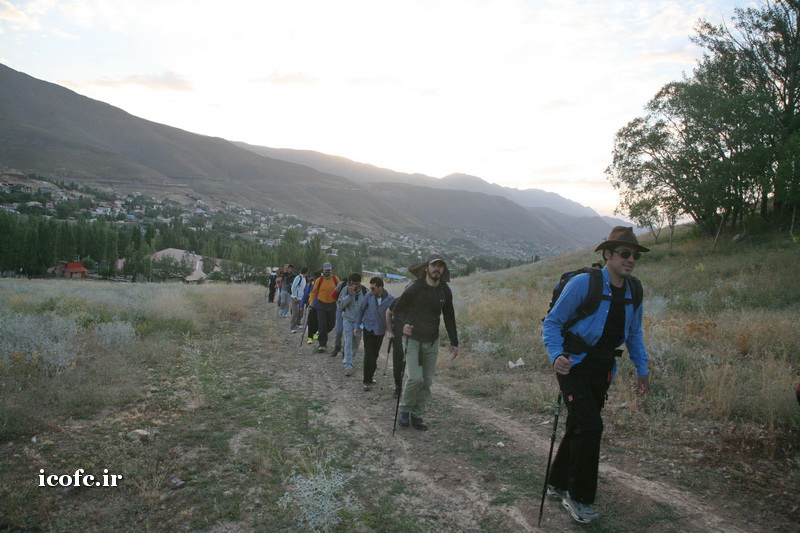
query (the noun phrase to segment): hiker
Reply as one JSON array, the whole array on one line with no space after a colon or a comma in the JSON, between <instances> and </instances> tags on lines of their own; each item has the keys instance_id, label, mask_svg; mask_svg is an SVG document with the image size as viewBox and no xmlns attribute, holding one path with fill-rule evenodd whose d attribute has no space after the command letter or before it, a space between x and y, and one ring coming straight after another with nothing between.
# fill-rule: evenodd
<instances>
[{"instance_id":1,"label":"hiker","mask_svg":"<svg viewBox=\"0 0 800 533\"><path fill-rule=\"evenodd\" d=\"M329 262L323 263L322 275L317 281L310 295L313 305L317 312L317 320L319 345L318 352L323 353L327 345L328 335L335 325L336 298L334 294L336 287L340 281L338 277L332 274L332 266Z\"/></svg>"},{"instance_id":2,"label":"hiker","mask_svg":"<svg viewBox=\"0 0 800 533\"><path fill-rule=\"evenodd\" d=\"M308 270L308 266L303 266L300 271L300 274L296 276L292 284L290 293L291 295L291 310L290 333L296 333L297 327L302 324L303 309L300 304L302 300L305 289L308 282L307 278Z\"/></svg>"},{"instance_id":3,"label":"hiker","mask_svg":"<svg viewBox=\"0 0 800 533\"><path fill-rule=\"evenodd\" d=\"M647 354L643 342L641 305L634 305L634 288L637 281L631 274L641 254L650 250L639 244L632 227L613 227L608 238L595 249L601 252L606 265L602 269L602 299L593 313L567 328L580 304L588 297L591 273L579 274L568 282L543 322L543 340L553 366L568 413L565 431L549 474L547 494L560 500L575 520L581 523L588 523L600 518L593 508L597 489L601 437L603 429L601 413L609 386L616 370L616 358L623 352L618 349L624 343L638 375L635 394L646 394L649 384Z\"/></svg>"},{"instance_id":4,"label":"hiker","mask_svg":"<svg viewBox=\"0 0 800 533\"><path fill-rule=\"evenodd\" d=\"M293 272L294 266L290 264L287 264L281 274L280 290L279 299L280 316L287 317L291 300L291 285L295 277Z\"/></svg>"},{"instance_id":5,"label":"hiker","mask_svg":"<svg viewBox=\"0 0 800 533\"><path fill-rule=\"evenodd\" d=\"M335 290L333 296L337 299L337 303L335 315L335 325L334 330L335 334L334 341L334 347L331 353L331 357L336 357L342 349L343 325L342 311L338 301L338 298L345 289L349 281L347 279L340 281Z\"/></svg>"},{"instance_id":6,"label":"hiker","mask_svg":"<svg viewBox=\"0 0 800 533\"><path fill-rule=\"evenodd\" d=\"M274 301L277 284L277 273L273 272L269 275L268 286L268 301L273 304Z\"/></svg>"},{"instance_id":7,"label":"hiker","mask_svg":"<svg viewBox=\"0 0 800 533\"><path fill-rule=\"evenodd\" d=\"M394 297L385 290L382 277L374 276L369 283L369 292L359 309L357 323L357 328L363 332L364 352L363 387L365 391L370 391L375 382L373 378L376 370L381 347L386 330L386 314L390 305L394 301Z\"/></svg>"},{"instance_id":8,"label":"hiker","mask_svg":"<svg viewBox=\"0 0 800 533\"><path fill-rule=\"evenodd\" d=\"M399 299L395 297L390 303L385 315L386 324L385 327L385 337L388 343L392 343L392 353L393 375L395 385L395 389L393 395L393 399L399 399L402 390L402 386L404 369L403 364L404 356L402 338L402 329L403 325L399 321L394 319L394 309Z\"/></svg>"},{"instance_id":9,"label":"hiker","mask_svg":"<svg viewBox=\"0 0 800 533\"><path fill-rule=\"evenodd\" d=\"M417 430L426 431L428 427L423 418L431 392L439 348L439 316L443 314L445 326L450 342L451 360L458 356L458 339L451 291L447 283L450 278L449 270L441 254L434 253L428 256L426 262L408 269L418 278L410 284L399 298L394 310L395 319L402 323L405 348L406 376L399 405L399 414L397 422L402 428L411 425Z\"/></svg>"},{"instance_id":10,"label":"hiker","mask_svg":"<svg viewBox=\"0 0 800 533\"><path fill-rule=\"evenodd\" d=\"M307 285L301 303L301 307L306 307L308 315L306 323L307 338L308 336L307 344L312 344L317 335L317 317L316 310L313 306L314 301L312 300L310 295L315 285L318 281L322 274L322 270L316 271L313 277Z\"/></svg>"},{"instance_id":11,"label":"hiker","mask_svg":"<svg viewBox=\"0 0 800 533\"><path fill-rule=\"evenodd\" d=\"M359 308L366 297L367 289L361 285L362 277L360 273L353 273L349 276L347 287L338 298L338 305L341 310L343 330L343 363L344 375L348 377L352 375L352 363L359 344L361 331L357 328Z\"/></svg>"}]
</instances>

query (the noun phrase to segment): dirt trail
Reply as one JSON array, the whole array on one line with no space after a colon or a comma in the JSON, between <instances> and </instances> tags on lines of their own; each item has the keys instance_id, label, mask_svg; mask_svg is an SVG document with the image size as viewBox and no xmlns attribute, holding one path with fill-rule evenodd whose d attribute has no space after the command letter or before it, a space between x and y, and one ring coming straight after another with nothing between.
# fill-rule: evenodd
<instances>
[{"instance_id":1,"label":"dirt trail","mask_svg":"<svg viewBox=\"0 0 800 533\"><path fill-rule=\"evenodd\" d=\"M488 404L463 397L439 377L434 385L428 432L398 427L396 435L391 435L396 401L392 397L393 386L391 360L384 377L386 352L382 350L375 378L379 383L369 393L362 390L363 346L356 355L354 376L345 378L340 357L330 358L330 347L324 355L316 353L317 344L309 345L288 331L288 320L275 317L274 305L263 302L260 306L259 318L277 322L277 339L262 351L268 356L264 361L288 389L325 402L325 423L346 432L363 445L356 452L361 467L378 481L397 480L411 489L396 496L396 506L416 509L417 514L431 518L446 531L484 531L496 529L524 532L537 530L540 488L525 496L514 498L510 504L498 503L509 488L493 470L492 465L471 460L473 453L487 454L500 464L517 456L534 455L535 468L544 468L550 443L550 425L533 424L494 410ZM601 481L610 484L616 497L628 497L636 509L667 507L673 519L671 531L713 531L736 532L753 530L744 522L701 502L686 490L664 483L648 480L610 465L601 464ZM580 529L556 501L547 500L541 529L551 531ZM639 529L633 521L628 530L620 516L613 518L622 531ZM532 477L538 487L542 473L533 473ZM598 511L603 515L603 506L598 504Z\"/></svg>"}]
</instances>

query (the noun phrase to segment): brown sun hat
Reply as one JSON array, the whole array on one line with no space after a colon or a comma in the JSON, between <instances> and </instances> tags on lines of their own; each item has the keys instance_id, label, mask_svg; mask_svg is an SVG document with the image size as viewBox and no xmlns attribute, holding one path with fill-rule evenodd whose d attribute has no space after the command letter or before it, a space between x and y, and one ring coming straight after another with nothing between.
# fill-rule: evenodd
<instances>
[{"instance_id":1,"label":"brown sun hat","mask_svg":"<svg viewBox=\"0 0 800 533\"><path fill-rule=\"evenodd\" d=\"M649 252L650 249L639 244L637 238L633 232L633 227L616 226L611 231L608 238L598 245L595 252L605 249L611 249L623 245L631 247L642 252Z\"/></svg>"}]
</instances>

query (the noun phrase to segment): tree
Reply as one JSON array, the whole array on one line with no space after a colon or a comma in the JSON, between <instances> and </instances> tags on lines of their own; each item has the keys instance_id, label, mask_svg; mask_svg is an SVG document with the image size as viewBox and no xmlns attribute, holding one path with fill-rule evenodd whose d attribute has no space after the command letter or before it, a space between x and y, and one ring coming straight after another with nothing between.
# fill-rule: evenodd
<instances>
[{"instance_id":1,"label":"tree","mask_svg":"<svg viewBox=\"0 0 800 533\"><path fill-rule=\"evenodd\" d=\"M308 266L310 271L315 271L320 268L324 262L324 254L321 249L322 243L320 236L316 235L307 240L305 251L304 265Z\"/></svg>"},{"instance_id":2,"label":"tree","mask_svg":"<svg viewBox=\"0 0 800 533\"><path fill-rule=\"evenodd\" d=\"M797 113L800 82L800 33L797 25L799 0L778 0L766 4L760 9L735 10L735 30L701 22L695 42L708 50L693 77L668 84L647 104L647 115L630 122L615 138L612 164L605 170L613 186L622 191L621 210L635 209L639 215L655 208L667 207L675 219L681 212L689 215L707 235L715 233L727 223L734 226L756 211L767 214L771 198L779 208L788 200L795 204L800 200L795 135L799 127Z\"/></svg>"},{"instance_id":3,"label":"tree","mask_svg":"<svg viewBox=\"0 0 800 533\"><path fill-rule=\"evenodd\" d=\"M734 29L724 25L715 26L705 21L701 23L694 41L708 50L702 67L723 61L733 66L734 75L748 93L760 96L769 117L774 123L772 144L772 172L767 181L777 209L782 210L799 202L800 158L797 148L800 127L800 0L769 0L758 8L735 9Z\"/></svg>"}]
</instances>

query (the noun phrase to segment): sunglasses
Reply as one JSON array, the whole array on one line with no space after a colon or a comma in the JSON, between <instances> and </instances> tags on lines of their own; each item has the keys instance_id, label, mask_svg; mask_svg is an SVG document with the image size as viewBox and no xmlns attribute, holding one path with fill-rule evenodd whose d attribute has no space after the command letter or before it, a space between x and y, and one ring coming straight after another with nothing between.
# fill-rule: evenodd
<instances>
[{"instance_id":1,"label":"sunglasses","mask_svg":"<svg viewBox=\"0 0 800 533\"><path fill-rule=\"evenodd\" d=\"M615 250L612 250L612 254L617 253L624 259L628 259L633 257L633 259L638 261L642 256L641 252L635 251L637 252L632 252L628 250L619 251Z\"/></svg>"}]
</instances>

